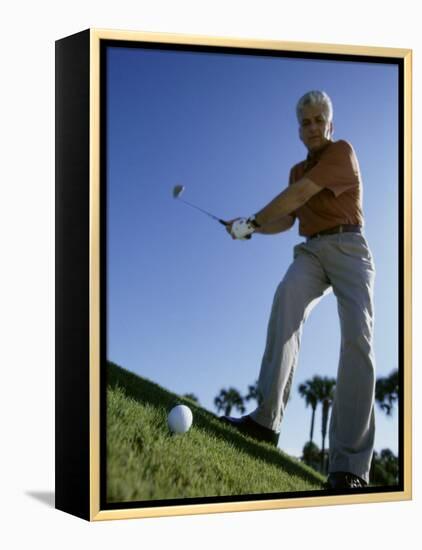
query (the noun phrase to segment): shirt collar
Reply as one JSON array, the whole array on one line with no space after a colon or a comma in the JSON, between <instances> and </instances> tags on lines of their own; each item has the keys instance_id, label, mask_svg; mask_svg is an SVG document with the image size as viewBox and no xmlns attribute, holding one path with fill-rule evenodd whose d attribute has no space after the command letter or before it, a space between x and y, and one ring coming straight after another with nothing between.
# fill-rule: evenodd
<instances>
[{"instance_id":1,"label":"shirt collar","mask_svg":"<svg viewBox=\"0 0 422 550\"><path fill-rule=\"evenodd\" d=\"M330 140L327 144L325 144L322 148L315 152L309 152L306 158L305 163L305 171L309 170L310 169L317 164L317 163L320 159L322 155L326 150L326 149L334 142Z\"/></svg>"}]
</instances>

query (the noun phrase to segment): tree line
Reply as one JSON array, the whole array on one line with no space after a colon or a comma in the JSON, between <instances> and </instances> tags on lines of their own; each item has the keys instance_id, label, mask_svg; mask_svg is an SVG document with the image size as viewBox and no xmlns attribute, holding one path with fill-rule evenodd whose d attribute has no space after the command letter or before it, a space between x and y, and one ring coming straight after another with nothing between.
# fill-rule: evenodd
<instances>
[{"instance_id":1,"label":"tree line","mask_svg":"<svg viewBox=\"0 0 422 550\"><path fill-rule=\"evenodd\" d=\"M301 459L305 463L326 474L328 467L328 453L326 449L326 440L330 410L333 402L336 382L334 378L316 376L306 381L298 386L298 392L305 402L305 406L311 408L310 434L309 439L304 446ZM214 405L218 413L229 416L234 409L243 415L246 411L246 404L254 400L259 404L260 398L257 387L257 382L248 386L247 394L243 395L234 387L222 388L214 400ZM374 452L371 473L372 483L386 484L390 485L398 482L398 458L388 449L383 449L380 453ZM379 407L387 416L391 416L399 396L399 387L398 370L394 369L389 376L378 378L376 382L375 395L375 400ZM321 423L321 449L314 442L315 416L319 404L322 408ZM195 394L186 394L186 396L195 402L199 402Z\"/></svg>"}]
</instances>

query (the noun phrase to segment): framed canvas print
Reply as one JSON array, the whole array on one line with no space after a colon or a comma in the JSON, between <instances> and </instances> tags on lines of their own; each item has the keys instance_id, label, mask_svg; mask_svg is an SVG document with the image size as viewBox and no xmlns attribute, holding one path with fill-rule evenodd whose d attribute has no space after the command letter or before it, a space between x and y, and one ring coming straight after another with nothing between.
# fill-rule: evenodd
<instances>
[{"instance_id":1,"label":"framed canvas print","mask_svg":"<svg viewBox=\"0 0 422 550\"><path fill-rule=\"evenodd\" d=\"M405 500L411 498L411 50L403 49L302 43L90 29L56 41L56 508L88 520L98 520Z\"/></svg>"}]
</instances>

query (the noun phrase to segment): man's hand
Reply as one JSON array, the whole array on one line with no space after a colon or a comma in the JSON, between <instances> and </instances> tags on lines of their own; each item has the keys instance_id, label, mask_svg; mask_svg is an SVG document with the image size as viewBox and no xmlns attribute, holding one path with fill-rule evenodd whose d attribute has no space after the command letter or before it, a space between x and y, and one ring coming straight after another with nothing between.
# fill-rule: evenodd
<instances>
[{"instance_id":1,"label":"man's hand","mask_svg":"<svg viewBox=\"0 0 422 550\"><path fill-rule=\"evenodd\" d=\"M233 239L241 240L250 239L252 234L255 230L255 227L250 223L249 219L245 218L236 218L227 222L226 229Z\"/></svg>"},{"instance_id":2,"label":"man's hand","mask_svg":"<svg viewBox=\"0 0 422 550\"><path fill-rule=\"evenodd\" d=\"M235 218L231 220L228 220L226 223L226 230L229 235L234 239L231 232L233 223L240 218Z\"/></svg>"}]
</instances>

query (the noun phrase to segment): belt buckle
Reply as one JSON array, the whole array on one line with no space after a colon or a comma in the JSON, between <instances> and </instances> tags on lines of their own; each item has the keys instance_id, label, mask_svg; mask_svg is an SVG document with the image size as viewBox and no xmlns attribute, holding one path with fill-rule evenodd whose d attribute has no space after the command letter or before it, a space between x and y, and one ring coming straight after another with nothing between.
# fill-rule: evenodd
<instances>
[{"instance_id":1,"label":"belt buckle","mask_svg":"<svg viewBox=\"0 0 422 550\"><path fill-rule=\"evenodd\" d=\"M338 230L339 233L343 233L343 225L340 225L339 228L339 232Z\"/></svg>"}]
</instances>

